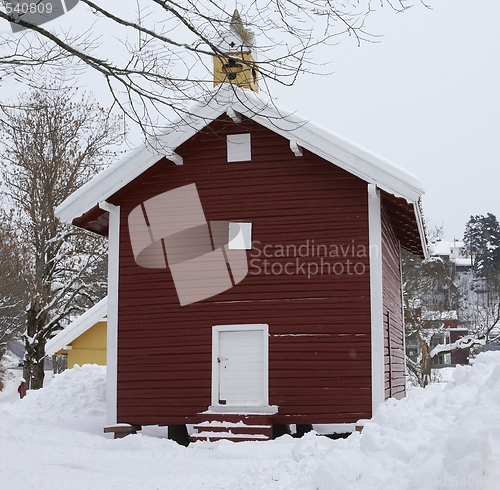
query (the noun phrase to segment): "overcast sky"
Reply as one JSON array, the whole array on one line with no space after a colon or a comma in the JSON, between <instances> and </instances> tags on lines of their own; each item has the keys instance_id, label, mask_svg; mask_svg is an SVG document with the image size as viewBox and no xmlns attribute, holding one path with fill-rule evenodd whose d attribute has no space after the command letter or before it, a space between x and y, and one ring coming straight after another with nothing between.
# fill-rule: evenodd
<instances>
[{"instance_id":1,"label":"overcast sky","mask_svg":"<svg viewBox=\"0 0 500 490\"><path fill-rule=\"evenodd\" d=\"M377 45L365 43L359 48L347 38L338 45L322 50L316 59L330 59L334 74L322 77L305 76L292 88L273 87L273 95L278 98L278 103L360 144L414 173L424 184L426 191L423 201L424 212L429 222L444 226L445 239L462 238L465 225L471 215L493 213L500 219L500 171L499 167L500 129L500 2L496 0L467 1L463 0L433 0L431 11L419 5L402 14L395 14L385 7L368 19L367 28L371 33L384 34Z\"/></svg>"},{"instance_id":2,"label":"overcast sky","mask_svg":"<svg viewBox=\"0 0 500 490\"><path fill-rule=\"evenodd\" d=\"M302 76L294 87L271 86L271 96L277 99L278 104L330 129L379 154L415 174L424 184L426 191L423 202L424 212L429 224L443 225L446 239L462 238L465 225L471 215L492 213L500 218L498 149L500 122L500 33L499 28L500 0L430 0L432 11L420 4L401 14L396 14L387 6L379 9L368 17L366 28L370 33L382 35L377 44L363 43L359 48L354 39L341 38L339 45L325 47L315 52L314 59L319 63L330 61L330 66L324 70L335 72L324 76ZM62 27L80 22L84 13L82 4L49 25ZM3 96L20 86L4 83L1 88ZM96 88L80 80L79 84L96 92Z\"/></svg>"}]
</instances>

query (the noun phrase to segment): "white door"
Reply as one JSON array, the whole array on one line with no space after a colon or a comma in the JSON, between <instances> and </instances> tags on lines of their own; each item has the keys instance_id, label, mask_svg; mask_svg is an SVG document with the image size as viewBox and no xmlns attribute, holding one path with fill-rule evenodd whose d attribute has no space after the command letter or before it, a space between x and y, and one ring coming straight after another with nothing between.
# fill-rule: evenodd
<instances>
[{"instance_id":1,"label":"white door","mask_svg":"<svg viewBox=\"0 0 500 490\"><path fill-rule=\"evenodd\" d=\"M267 344L264 339L263 330L241 329L243 330L218 330L218 355L217 359L218 371L218 404L229 406L245 406L249 405L256 406L267 404L265 386L266 382L264 378L267 374L265 367Z\"/></svg>"}]
</instances>

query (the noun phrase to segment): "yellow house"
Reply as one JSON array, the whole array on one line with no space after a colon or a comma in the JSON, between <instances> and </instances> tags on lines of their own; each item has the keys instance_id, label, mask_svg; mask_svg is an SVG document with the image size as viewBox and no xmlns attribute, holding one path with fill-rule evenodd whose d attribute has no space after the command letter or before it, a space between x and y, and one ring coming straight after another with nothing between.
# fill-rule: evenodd
<instances>
[{"instance_id":1,"label":"yellow house","mask_svg":"<svg viewBox=\"0 0 500 490\"><path fill-rule=\"evenodd\" d=\"M45 350L48 356L66 354L68 368L72 368L76 364L80 365L87 364L91 364L106 365L107 315L107 297L106 297L81 316L76 319L68 326L49 341L47 342Z\"/></svg>"}]
</instances>

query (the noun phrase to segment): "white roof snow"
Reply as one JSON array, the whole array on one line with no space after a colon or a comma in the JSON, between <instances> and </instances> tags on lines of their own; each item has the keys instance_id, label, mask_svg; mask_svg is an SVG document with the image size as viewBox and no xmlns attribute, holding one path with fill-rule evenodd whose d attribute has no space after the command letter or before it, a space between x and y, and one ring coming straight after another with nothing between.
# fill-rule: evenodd
<instances>
[{"instance_id":1,"label":"white roof snow","mask_svg":"<svg viewBox=\"0 0 500 490\"><path fill-rule=\"evenodd\" d=\"M463 267L472 267L473 263L473 259L470 257L465 257L463 258L456 258L454 261L456 266Z\"/></svg>"},{"instance_id":2,"label":"white roof snow","mask_svg":"<svg viewBox=\"0 0 500 490\"><path fill-rule=\"evenodd\" d=\"M107 297L105 297L82 315L74 320L71 324L61 331L54 337L47 342L45 349L46 355L50 356L62 349L98 322L103 320L103 319L107 314Z\"/></svg>"},{"instance_id":3,"label":"white roof snow","mask_svg":"<svg viewBox=\"0 0 500 490\"><path fill-rule=\"evenodd\" d=\"M456 240L457 241L441 241L441 240L431 244L430 247L433 254L434 255L446 256L450 256L453 252L462 249L464 246L464 242Z\"/></svg>"},{"instance_id":4,"label":"white roof snow","mask_svg":"<svg viewBox=\"0 0 500 490\"><path fill-rule=\"evenodd\" d=\"M174 152L180 145L224 113L241 114L289 140L294 144L306 149L369 183L375 184L380 188L394 195L405 198L408 202L415 202L425 192L421 182L413 175L400 167L339 135L307 120L296 114L278 107L270 100L266 100L253 92L227 84L223 84L210 94L208 100L196 103L185 117L181 119L159 138L156 147L162 150L154 151L149 147L143 146L127 154L124 158L107 168L67 198L56 210L57 217L66 222L70 222L109 197L140 175L164 156L168 159L178 162L180 157Z\"/></svg>"},{"instance_id":5,"label":"white roof snow","mask_svg":"<svg viewBox=\"0 0 500 490\"><path fill-rule=\"evenodd\" d=\"M421 315L422 320L431 321L443 321L458 320L458 314L456 310L449 310L447 311L423 311Z\"/></svg>"}]
</instances>

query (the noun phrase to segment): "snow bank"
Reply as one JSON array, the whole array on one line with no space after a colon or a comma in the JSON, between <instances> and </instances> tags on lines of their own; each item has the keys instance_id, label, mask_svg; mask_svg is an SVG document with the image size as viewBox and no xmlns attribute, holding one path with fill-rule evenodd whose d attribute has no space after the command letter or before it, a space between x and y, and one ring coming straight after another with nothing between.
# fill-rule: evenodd
<instances>
[{"instance_id":1,"label":"snow bank","mask_svg":"<svg viewBox=\"0 0 500 490\"><path fill-rule=\"evenodd\" d=\"M287 434L273 441L262 443L253 443L265 445L279 443L289 446L289 456L278 463L273 465L264 465L256 460L241 475L237 484L230 490L292 490L299 489L313 480L315 471L324 459L327 452L335 441L319 435L314 431L306 434L301 438L297 440ZM252 443L237 443L242 445Z\"/></svg>"},{"instance_id":2,"label":"snow bank","mask_svg":"<svg viewBox=\"0 0 500 490\"><path fill-rule=\"evenodd\" d=\"M44 419L60 419L77 418L89 416L105 416L105 398L106 392L105 387L106 367L96 365L85 365L81 367L77 365L74 367L54 376L51 382L41 390L29 390L25 398L16 402L11 408L16 414L21 416L38 417Z\"/></svg>"},{"instance_id":3,"label":"snow bank","mask_svg":"<svg viewBox=\"0 0 500 490\"><path fill-rule=\"evenodd\" d=\"M105 368L86 365L79 368L74 368L56 376L46 388L28 394L24 399L11 402L0 399L0 488L22 490L51 490L65 486L77 489L110 490L158 489L165 490L234 490L247 470L256 468L260 472L288 458L295 442L291 437L265 443L253 442L233 443L226 441L215 443L200 442L185 448L166 438L150 437L141 432L114 441L111 434L104 434L104 384Z\"/></svg>"},{"instance_id":4,"label":"snow bank","mask_svg":"<svg viewBox=\"0 0 500 490\"><path fill-rule=\"evenodd\" d=\"M450 383L411 389L407 398L399 401L390 400L383 404L361 434L355 433L345 440L332 440L312 432L298 440L288 436L266 442L198 442L186 448L164 438L150 437L143 433L116 440L103 434L105 398L105 368L87 365L57 374L46 388L28 394L24 399L8 403L0 396L0 461L0 481L5 488L51 490L66 481L77 489L110 490L134 490L141 488L200 490L298 490L302 489L433 490L500 489L500 352L480 354L474 366L456 368Z\"/></svg>"},{"instance_id":5,"label":"snow bank","mask_svg":"<svg viewBox=\"0 0 500 490\"><path fill-rule=\"evenodd\" d=\"M401 401L390 400L380 407L371 421L366 424L361 434L354 434L345 440L337 441L330 449L312 477L302 482L302 487L324 489L365 488L375 489L400 488L417 488L421 490L447 488L467 489L500 488L500 352L489 352L479 355L473 367L458 366L451 382L443 388L434 384L424 389L412 389L407 397Z\"/></svg>"}]
</instances>

